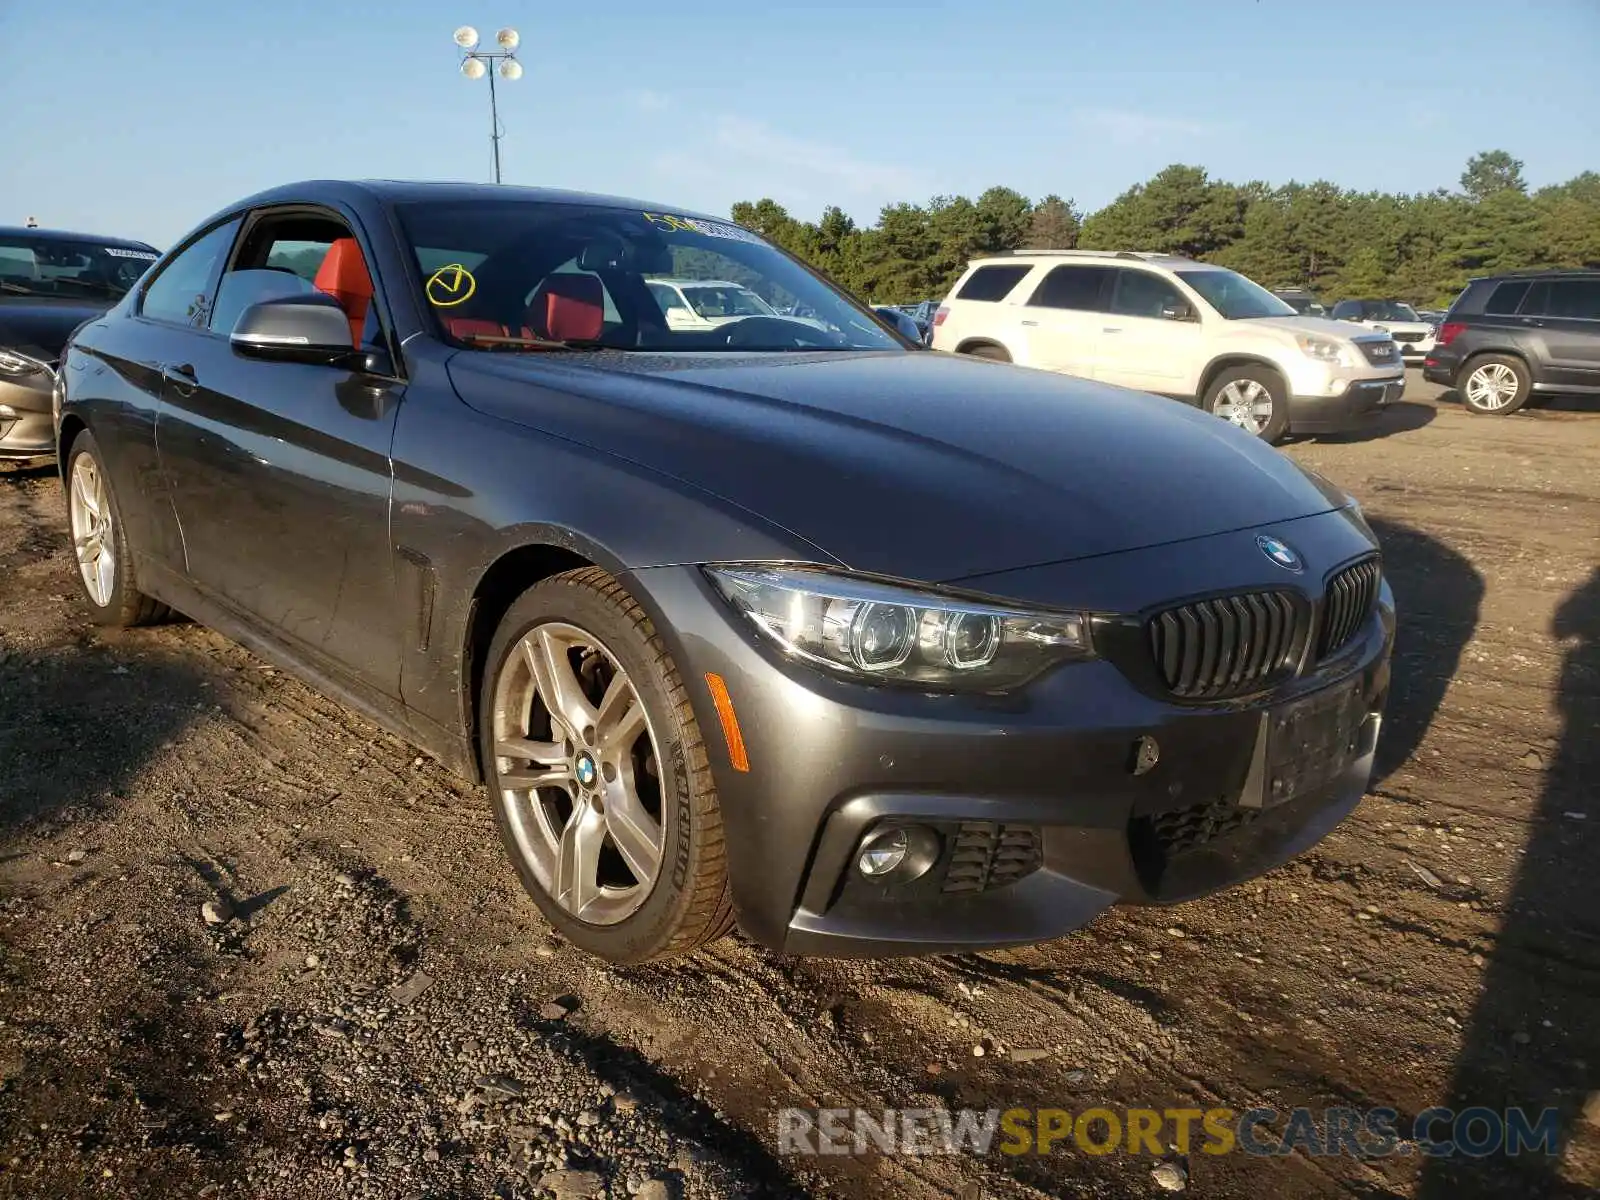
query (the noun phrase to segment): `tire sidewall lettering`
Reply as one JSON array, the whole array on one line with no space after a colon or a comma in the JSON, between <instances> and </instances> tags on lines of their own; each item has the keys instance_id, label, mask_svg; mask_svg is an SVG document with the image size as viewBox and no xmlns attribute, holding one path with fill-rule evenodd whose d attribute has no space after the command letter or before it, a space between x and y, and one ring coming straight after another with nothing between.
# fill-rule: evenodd
<instances>
[{"instance_id":1,"label":"tire sidewall lettering","mask_svg":"<svg viewBox=\"0 0 1600 1200\"><path fill-rule=\"evenodd\" d=\"M692 801L689 773L681 739L674 739L668 752L670 771L675 830L672 881L674 889L680 891L686 887L691 865Z\"/></svg>"}]
</instances>

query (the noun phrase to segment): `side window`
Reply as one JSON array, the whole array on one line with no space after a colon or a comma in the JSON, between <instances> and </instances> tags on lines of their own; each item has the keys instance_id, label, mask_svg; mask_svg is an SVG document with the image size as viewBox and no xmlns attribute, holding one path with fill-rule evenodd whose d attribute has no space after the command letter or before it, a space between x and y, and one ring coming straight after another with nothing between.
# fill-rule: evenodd
<instances>
[{"instance_id":1,"label":"side window","mask_svg":"<svg viewBox=\"0 0 1600 1200\"><path fill-rule=\"evenodd\" d=\"M302 212L267 215L250 226L229 269L222 277L212 318L212 330L226 335L246 308L254 304L295 295L324 294L336 300L350 318L353 344L367 348L381 344L382 333L371 275L346 223L331 216Z\"/></svg>"},{"instance_id":2,"label":"side window","mask_svg":"<svg viewBox=\"0 0 1600 1200\"><path fill-rule=\"evenodd\" d=\"M202 328L207 325L212 307L212 287L218 268L232 244L240 223L236 217L206 233L167 263L145 288L140 305L140 314L155 320Z\"/></svg>"},{"instance_id":3,"label":"side window","mask_svg":"<svg viewBox=\"0 0 1600 1200\"><path fill-rule=\"evenodd\" d=\"M1032 270L1032 266L1025 264L1006 264L979 267L957 292L955 298L965 300L996 302L1004 299Z\"/></svg>"},{"instance_id":4,"label":"side window","mask_svg":"<svg viewBox=\"0 0 1600 1200\"><path fill-rule=\"evenodd\" d=\"M1039 285L1028 302L1029 306L1081 311L1105 311L1109 300L1109 286L1115 273L1112 269L1078 265L1062 265L1053 269Z\"/></svg>"},{"instance_id":5,"label":"side window","mask_svg":"<svg viewBox=\"0 0 1600 1200\"><path fill-rule=\"evenodd\" d=\"M1560 280L1549 283L1549 301L1545 314L1554 317L1600 320L1600 280Z\"/></svg>"},{"instance_id":6,"label":"side window","mask_svg":"<svg viewBox=\"0 0 1600 1200\"><path fill-rule=\"evenodd\" d=\"M1540 316L1549 315L1551 285L1544 280L1531 284L1519 310L1522 315Z\"/></svg>"},{"instance_id":7,"label":"side window","mask_svg":"<svg viewBox=\"0 0 1600 1200\"><path fill-rule=\"evenodd\" d=\"M1491 315L1504 315L1515 314L1530 288L1528 281L1503 282L1497 286L1485 305L1484 312Z\"/></svg>"},{"instance_id":8,"label":"side window","mask_svg":"<svg viewBox=\"0 0 1600 1200\"><path fill-rule=\"evenodd\" d=\"M1164 308L1185 304L1183 297L1169 281L1149 271L1122 269L1117 272L1118 278L1111 310L1120 315L1160 319Z\"/></svg>"},{"instance_id":9,"label":"side window","mask_svg":"<svg viewBox=\"0 0 1600 1200\"><path fill-rule=\"evenodd\" d=\"M1334 319L1340 319L1357 320L1361 319L1361 306L1359 302L1347 300L1338 302L1334 307L1331 314Z\"/></svg>"},{"instance_id":10,"label":"side window","mask_svg":"<svg viewBox=\"0 0 1600 1200\"><path fill-rule=\"evenodd\" d=\"M316 293L316 289L298 274L278 269L247 269L227 272L222 276L211 316L210 328L215 332L226 335L230 333L245 309L255 304L290 296Z\"/></svg>"}]
</instances>

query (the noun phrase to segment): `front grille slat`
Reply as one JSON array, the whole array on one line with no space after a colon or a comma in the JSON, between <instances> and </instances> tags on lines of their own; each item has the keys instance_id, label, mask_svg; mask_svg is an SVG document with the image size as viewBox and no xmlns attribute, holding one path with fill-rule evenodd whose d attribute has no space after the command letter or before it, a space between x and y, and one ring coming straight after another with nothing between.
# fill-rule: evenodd
<instances>
[{"instance_id":1,"label":"front grille slat","mask_svg":"<svg viewBox=\"0 0 1600 1200\"><path fill-rule=\"evenodd\" d=\"M1212 679L1212 690L1225 690L1228 686L1228 678L1235 664L1236 653L1239 645L1237 625L1230 606L1224 599L1210 602L1216 616L1220 634L1220 643L1217 666Z\"/></svg>"},{"instance_id":2,"label":"front grille slat","mask_svg":"<svg viewBox=\"0 0 1600 1200\"><path fill-rule=\"evenodd\" d=\"M1349 642L1367 621L1375 605L1381 579L1381 564L1378 558L1372 557L1345 568L1330 580L1324 598L1322 628L1318 644L1318 659L1322 660L1336 653Z\"/></svg>"},{"instance_id":3,"label":"front grille slat","mask_svg":"<svg viewBox=\"0 0 1600 1200\"><path fill-rule=\"evenodd\" d=\"M1185 689L1194 689L1196 682L1200 651L1199 622L1190 609L1181 609L1177 615L1181 626L1181 670L1176 678L1181 681L1180 686Z\"/></svg>"},{"instance_id":4,"label":"front grille slat","mask_svg":"<svg viewBox=\"0 0 1600 1200\"><path fill-rule=\"evenodd\" d=\"M1157 613L1147 624L1152 657L1166 687L1176 697L1197 700L1220 699L1262 690L1285 666L1296 646L1302 644L1303 610L1287 592L1260 591L1194 601Z\"/></svg>"},{"instance_id":5,"label":"front grille slat","mask_svg":"<svg viewBox=\"0 0 1600 1200\"><path fill-rule=\"evenodd\" d=\"M1251 594L1244 597L1243 602L1251 612L1255 633L1253 648L1245 664L1243 677L1254 677L1260 673L1263 663L1268 660L1270 649L1267 606L1259 596Z\"/></svg>"},{"instance_id":6,"label":"front grille slat","mask_svg":"<svg viewBox=\"0 0 1600 1200\"><path fill-rule=\"evenodd\" d=\"M1400 357L1397 344L1381 340L1357 342L1369 363L1376 366L1396 364Z\"/></svg>"}]
</instances>

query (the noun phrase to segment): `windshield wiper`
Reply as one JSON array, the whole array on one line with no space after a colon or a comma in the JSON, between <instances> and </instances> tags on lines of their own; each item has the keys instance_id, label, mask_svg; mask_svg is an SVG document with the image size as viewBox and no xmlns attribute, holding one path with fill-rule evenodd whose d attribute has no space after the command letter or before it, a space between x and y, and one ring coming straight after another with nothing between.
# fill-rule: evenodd
<instances>
[{"instance_id":1,"label":"windshield wiper","mask_svg":"<svg viewBox=\"0 0 1600 1200\"><path fill-rule=\"evenodd\" d=\"M35 295L34 290L5 280L0 280L0 291L4 291L16 294L27 295Z\"/></svg>"},{"instance_id":2,"label":"windshield wiper","mask_svg":"<svg viewBox=\"0 0 1600 1200\"><path fill-rule=\"evenodd\" d=\"M458 335L458 339L479 348L489 350L593 351L604 350L625 350L630 348L609 345L593 339L551 339L513 335L471 334Z\"/></svg>"}]
</instances>

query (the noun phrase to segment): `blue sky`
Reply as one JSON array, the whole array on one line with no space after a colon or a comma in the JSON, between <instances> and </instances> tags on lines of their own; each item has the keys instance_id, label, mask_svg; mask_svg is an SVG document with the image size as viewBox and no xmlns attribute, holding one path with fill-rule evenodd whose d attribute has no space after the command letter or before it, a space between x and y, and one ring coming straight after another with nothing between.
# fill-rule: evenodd
<instances>
[{"instance_id":1,"label":"blue sky","mask_svg":"<svg viewBox=\"0 0 1600 1200\"><path fill-rule=\"evenodd\" d=\"M1414 191L1453 185L1470 153L1499 146L1521 158L1535 187L1600 165L1600 0L1418 3L1290 0L962 0L821 0L710 6L625 0L556 6L513 0L265 0L80 0L72 5L0 0L0 111L8 116L0 179L0 225L36 215L43 225L146 238L163 246L218 207L265 186L311 176L486 179L491 171L487 85L460 77L450 34L457 24L520 28L525 77L500 89L506 180L635 195L679 207L724 212L734 200L770 195L807 219L832 202L870 223L883 203L1007 184L1034 198L1055 191L1092 210L1172 161L1197 162L1227 180L1327 178L1355 188Z\"/></svg>"}]
</instances>

